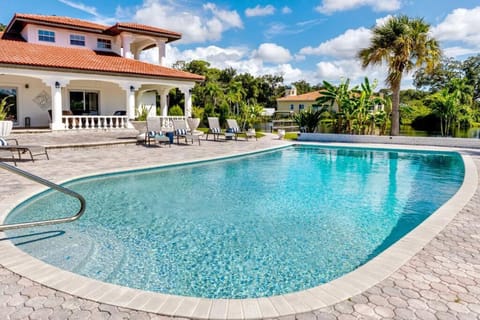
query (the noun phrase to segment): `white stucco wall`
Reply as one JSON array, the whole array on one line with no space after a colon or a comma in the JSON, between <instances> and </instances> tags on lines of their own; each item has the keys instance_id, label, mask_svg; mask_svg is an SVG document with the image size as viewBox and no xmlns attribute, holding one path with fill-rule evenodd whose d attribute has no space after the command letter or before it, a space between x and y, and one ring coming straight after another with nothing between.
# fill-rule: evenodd
<instances>
[{"instance_id":1,"label":"white stucco wall","mask_svg":"<svg viewBox=\"0 0 480 320\"><path fill-rule=\"evenodd\" d=\"M136 105L137 109L142 107L143 106L149 109L149 116L156 116L156 93L152 91L150 91L141 93L141 97L136 101L140 102Z\"/></svg>"},{"instance_id":2,"label":"white stucco wall","mask_svg":"<svg viewBox=\"0 0 480 320\"><path fill-rule=\"evenodd\" d=\"M34 101L37 96L42 95L47 95L51 100L51 88L43 83L40 79L18 76L12 76L0 75L0 87L17 88L17 116L18 122L16 126L24 127L25 123L25 117L30 117L31 127L48 127L50 122L48 111L51 107L51 104L42 106ZM70 91L87 91L98 92L99 96L99 110L101 115L111 115L118 110L125 110L126 92L120 88L117 84L101 81L72 80L66 87L62 88L62 110L70 110L70 105L69 96ZM155 104L155 97L146 98L146 102Z\"/></svg>"},{"instance_id":3,"label":"white stucco wall","mask_svg":"<svg viewBox=\"0 0 480 320\"><path fill-rule=\"evenodd\" d=\"M30 24L23 29L21 33L27 42L34 43L64 47L81 48L87 48L95 50L99 50L97 47L97 40L98 38L111 40L112 46L112 50L102 49L108 51L112 51L120 55L121 53L121 42L119 37L112 37L103 35L99 35L91 34L83 32L52 27L40 26ZM43 30L55 32L55 42L46 42L38 40L38 30ZM85 36L85 45L84 47L76 45L70 45L70 35L81 35Z\"/></svg>"},{"instance_id":4,"label":"white stucco wall","mask_svg":"<svg viewBox=\"0 0 480 320\"><path fill-rule=\"evenodd\" d=\"M120 88L117 84L101 81L73 80L62 90L63 102L63 110L70 110L69 93L71 91L85 91L98 92L99 96L99 114L104 115L111 115L118 110L125 110L126 92Z\"/></svg>"},{"instance_id":5,"label":"white stucco wall","mask_svg":"<svg viewBox=\"0 0 480 320\"><path fill-rule=\"evenodd\" d=\"M17 89L17 116L18 124L15 124L23 128L25 117L31 117L31 126L48 126L50 121L49 118L48 111L51 107L41 106L34 101L35 98L44 91L50 96L51 92L50 87L48 87L39 79L16 76L0 76L0 86L5 87L13 87Z\"/></svg>"}]
</instances>

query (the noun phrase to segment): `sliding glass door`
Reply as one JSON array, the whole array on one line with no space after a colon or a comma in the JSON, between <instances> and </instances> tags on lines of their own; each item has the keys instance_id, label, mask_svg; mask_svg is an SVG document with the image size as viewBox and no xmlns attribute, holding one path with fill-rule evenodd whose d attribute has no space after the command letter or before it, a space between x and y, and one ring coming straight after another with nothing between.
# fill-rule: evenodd
<instances>
[{"instance_id":1,"label":"sliding glass door","mask_svg":"<svg viewBox=\"0 0 480 320\"><path fill-rule=\"evenodd\" d=\"M70 109L74 115L99 115L99 96L98 92L84 91L70 91Z\"/></svg>"}]
</instances>

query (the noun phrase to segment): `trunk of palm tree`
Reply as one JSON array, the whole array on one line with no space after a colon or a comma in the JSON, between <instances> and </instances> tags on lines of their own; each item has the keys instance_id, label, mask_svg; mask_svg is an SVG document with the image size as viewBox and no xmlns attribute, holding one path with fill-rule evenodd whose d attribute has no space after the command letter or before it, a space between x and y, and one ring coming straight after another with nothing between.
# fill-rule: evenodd
<instances>
[{"instance_id":1,"label":"trunk of palm tree","mask_svg":"<svg viewBox=\"0 0 480 320\"><path fill-rule=\"evenodd\" d=\"M392 98L391 131L391 135L394 136L400 135L399 134L400 116L399 112L400 98L400 85L401 79L400 79L393 84L392 85Z\"/></svg>"}]
</instances>

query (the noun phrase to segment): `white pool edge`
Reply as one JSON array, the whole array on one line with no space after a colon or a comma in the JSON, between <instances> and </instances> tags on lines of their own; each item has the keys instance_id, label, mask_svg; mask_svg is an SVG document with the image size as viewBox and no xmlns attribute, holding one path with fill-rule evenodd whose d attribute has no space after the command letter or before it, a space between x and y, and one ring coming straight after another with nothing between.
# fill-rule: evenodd
<instances>
[{"instance_id":1,"label":"white pool edge","mask_svg":"<svg viewBox=\"0 0 480 320\"><path fill-rule=\"evenodd\" d=\"M282 317L316 310L340 302L365 291L388 277L409 260L439 233L444 229L473 196L478 186L478 177L476 165L470 156L462 154L465 167L465 177L462 185L455 195L416 228L376 257L357 269L337 279L314 288L289 294L265 298L251 299L209 299L178 296L144 291L101 282L63 270L45 263L29 255L17 248L9 241L0 241L0 264L12 271L22 276L56 290L94 301L163 315L199 319L252 319ZM0 218L1 222L14 207L43 188L39 187L26 190L15 197L15 204L0 205L0 209L6 213ZM418 150L418 147L398 146L380 146L348 144L338 144L342 146L413 150ZM421 150L447 150L443 148L431 148L421 147ZM96 174L114 173L112 172L101 172ZM71 181L81 177L67 179ZM131 170L146 169L142 167ZM273 150L278 148L271 148L266 150Z\"/></svg>"}]
</instances>

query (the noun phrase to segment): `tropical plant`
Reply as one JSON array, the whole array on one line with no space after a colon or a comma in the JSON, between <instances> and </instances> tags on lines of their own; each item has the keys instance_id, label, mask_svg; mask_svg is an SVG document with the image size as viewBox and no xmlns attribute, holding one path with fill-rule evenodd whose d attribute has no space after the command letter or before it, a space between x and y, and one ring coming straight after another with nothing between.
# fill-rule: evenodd
<instances>
[{"instance_id":1,"label":"tropical plant","mask_svg":"<svg viewBox=\"0 0 480 320\"><path fill-rule=\"evenodd\" d=\"M334 128L336 133L344 133L350 131L351 123L351 112L353 108L353 104L351 100L352 92L355 89L350 89L350 79L341 82L339 86L337 87L327 81L323 81L323 85L324 89L320 91L320 97L316 99L316 105L322 106L324 105L328 105L332 113L335 117L334 122Z\"/></svg>"},{"instance_id":2,"label":"tropical plant","mask_svg":"<svg viewBox=\"0 0 480 320\"><path fill-rule=\"evenodd\" d=\"M242 123L242 127L246 129L254 128L256 123L260 121L263 110L263 107L257 103L253 102L254 103L242 104L241 107L240 119Z\"/></svg>"},{"instance_id":3,"label":"tropical plant","mask_svg":"<svg viewBox=\"0 0 480 320\"><path fill-rule=\"evenodd\" d=\"M303 132L312 133L316 132L316 130L322 118L323 113L327 110L328 106L324 106L314 111L312 109L304 110L298 113L293 115L294 120Z\"/></svg>"},{"instance_id":4,"label":"tropical plant","mask_svg":"<svg viewBox=\"0 0 480 320\"><path fill-rule=\"evenodd\" d=\"M240 112L239 103L243 100L246 93L240 81L233 81L229 83L225 97L228 102L230 105L230 110L233 114L237 114Z\"/></svg>"},{"instance_id":5,"label":"tropical plant","mask_svg":"<svg viewBox=\"0 0 480 320\"><path fill-rule=\"evenodd\" d=\"M196 118L203 119L204 111L206 110L203 108L201 108L194 106L192 108L192 118Z\"/></svg>"},{"instance_id":6,"label":"tropical plant","mask_svg":"<svg viewBox=\"0 0 480 320\"><path fill-rule=\"evenodd\" d=\"M140 107L135 109L135 120L138 121L146 121L146 120L149 115L150 111L152 107L148 107L148 109L145 105L141 105Z\"/></svg>"},{"instance_id":7,"label":"tropical plant","mask_svg":"<svg viewBox=\"0 0 480 320\"><path fill-rule=\"evenodd\" d=\"M12 96L6 96L1 100L0 101L0 121L7 119L8 115L8 109L9 109L11 105L10 103L9 105L7 100Z\"/></svg>"},{"instance_id":8,"label":"tropical plant","mask_svg":"<svg viewBox=\"0 0 480 320\"><path fill-rule=\"evenodd\" d=\"M400 102L399 98L401 82L403 74L411 71L417 68L424 66L427 73L432 72L440 60L441 52L437 41L429 35L430 26L422 19L413 19L406 16L402 15L400 16L392 17L383 24L372 28L373 36L369 47L361 50L358 54L364 68L370 65L379 65L385 62L388 66L388 71L386 82L392 91L392 104L391 135L399 135L399 108Z\"/></svg>"}]
</instances>

